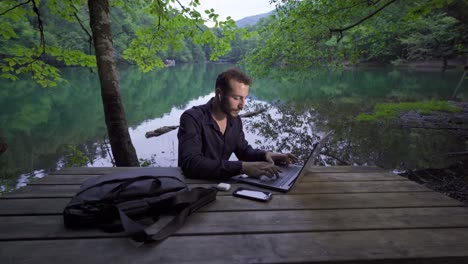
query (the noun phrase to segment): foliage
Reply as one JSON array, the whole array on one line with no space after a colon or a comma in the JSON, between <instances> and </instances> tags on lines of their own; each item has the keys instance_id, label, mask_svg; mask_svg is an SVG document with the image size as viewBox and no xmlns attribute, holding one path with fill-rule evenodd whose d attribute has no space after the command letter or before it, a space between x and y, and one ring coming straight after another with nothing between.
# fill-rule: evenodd
<instances>
[{"instance_id":1,"label":"foliage","mask_svg":"<svg viewBox=\"0 0 468 264\"><path fill-rule=\"evenodd\" d=\"M75 145L69 145L68 148L68 153L66 154L65 161L65 166L68 167L79 167L86 166L90 161L88 157Z\"/></svg>"},{"instance_id":2,"label":"foliage","mask_svg":"<svg viewBox=\"0 0 468 264\"><path fill-rule=\"evenodd\" d=\"M94 57L79 50L73 50L65 45L62 45L53 38L47 38L49 25L45 20L45 16L57 16L64 20L64 24L56 25L56 27L67 26L72 19L72 14L76 14L75 5L83 4L85 1L67 1L61 2L54 0L41 2L37 1L28 1L21 4L13 0L5 0L0 3L0 25L1 23L0 31L2 47L0 51L3 58L0 62L0 66L2 73L0 77L16 80L23 74L31 73L32 78L42 86L45 87L56 86L60 78L60 70L51 63L51 59L67 66L80 66L91 67L95 65L95 61Z\"/></svg>"},{"instance_id":3,"label":"foliage","mask_svg":"<svg viewBox=\"0 0 468 264\"><path fill-rule=\"evenodd\" d=\"M399 40L401 44L405 47L408 54L407 58L411 60L434 59L446 59L454 56L454 54L468 52L468 49L464 51L464 46L466 43L466 36L468 33L468 29L459 24L455 18L444 15L446 14L438 13L436 14L427 16L415 21L409 25L410 33L405 36L401 36Z\"/></svg>"},{"instance_id":4,"label":"foliage","mask_svg":"<svg viewBox=\"0 0 468 264\"><path fill-rule=\"evenodd\" d=\"M468 35L465 30L468 26L466 21L458 20L451 16L456 11L452 9L450 14L445 10L452 5L467 0L424 0L410 1L388 0L369 1L355 0L342 0L336 1L324 0L314 1L274 0L277 6L277 10L273 18L259 30L260 37L258 43L254 49L250 51L244 62L249 70L257 75L265 75L279 66L285 71L303 71L307 72L310 68L324 65L337 66L348 63L352 64L364 61L374 61L385 62L411 60L417 59L452 58L467 53ZM416 58L415 54L422 54Z\"/></svg>"},{"instance_id":5,"label":"foliage","mask_svg":"<svg viewBox=\"0 0 468 264\"><path fill-rule=\"evenodd\" d=\"M154 154L148 159L144 158L140 158L139 160L140 164L140 167L152 167L157 166L158 162L156 160L156 154Z\"/></svg>"},{"instance_id":6,"label":"foliage","mask_svg":"<svg viewBox=\"0 0 468 264\"><path fill-rule=\"evenodd\" d=\"M238 36L248 36L246 29L237 29L234 20L228 17L225 21L221 21L213 9L205 10L203 16L197 9L200 0L191 0L186 7L176 0L160 0L154 1L134 0L130 1L116 0L111 2L111 19L117 58L136 63L142 71L146 72L158 67L165 67L164 59L175 59L179 61L205 61L207 57L215 60L230 50L230 43ZM34 80L44 87L56 86L61 80L59 66L95 67L95 62L91 43L92 39L87 21L88 13L86 0L70 0L66 1L50 0L30 0L20 4L15 0L5 0L0 3L0 58L1 77L17 81L22 75L30 73ZM212 30L202 24L208 19L216 23Z\"/></svg>"},{"instance_id":7,"label":"foliage","mask_svg":"<svg viewBox=\"0 0 468 264\"><path fill-rule=\"evenodd\" d=\"M374 108L374 114L360 114L355 117L356 121L372 121L395 118L399 113L413 110L420 114L424 115L429 114L434 111L445 112L450 112L452 113L461 111L460 108L453 105L446 101L441 101L432 100L428 101L414 102L392 103L387 103L377 104Z\"/></svg>"}]
</instances>

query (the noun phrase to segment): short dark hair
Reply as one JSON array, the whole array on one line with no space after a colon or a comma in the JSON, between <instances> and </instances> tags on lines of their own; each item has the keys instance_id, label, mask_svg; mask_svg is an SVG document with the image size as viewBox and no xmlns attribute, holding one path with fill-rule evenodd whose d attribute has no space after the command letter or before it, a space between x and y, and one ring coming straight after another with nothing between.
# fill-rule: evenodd
<instances>
[{"instance_id":1,"label":"short dark hair","mask_svg":"<svg viewBox=\"0 0 468 264\"><path fill-rule=\"evenodd\" d=\"M241 83L248 85L250 85L252 81L250 77L245 73L235 68L231 68L227 70L218 75L215 88L219 88L225 93L230 92L231 88L228 81L233 79Z\"/></svg>"}]
</instances>

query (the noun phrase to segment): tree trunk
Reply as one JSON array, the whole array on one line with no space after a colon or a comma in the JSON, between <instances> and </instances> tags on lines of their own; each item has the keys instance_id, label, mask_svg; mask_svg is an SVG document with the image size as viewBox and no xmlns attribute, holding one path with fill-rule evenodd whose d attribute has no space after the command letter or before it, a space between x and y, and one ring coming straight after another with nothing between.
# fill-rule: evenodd
<instances>
[{"instance_id":1,"label":"tree trunk","mask_svg":"<svg viewBox=\"0 0 468 264\"><path fill-rule=\"evenodd\" d=\"M2 135L2 133L0 129L0 156L7 150L8 146L7 142L6 144L6 140Z\"/></svg>"},{"instance_id":2,"label":"tree trunk","mask_svg":"<svg viewBox=\"0 0 468 264\"><path fill-rule=\"evenodd\" d=\"M456 0L450 3L447 7L447 14L452 17L453 17L460 21L464 24L468 24L468 1L464 0Z\"/></svg>"},{"instance_id":3,"label":"tree trunk","mask_svg":"<svg viewBox=\"0 0 468 264\"><path fill-rule=\"evenodd\" d=\"M113 56L114 52L112 40L112 35L109 17L109 5L108 0L88 0L88 4L90 17L90 25L92 30L98 70L101 88L101 93L108 135L116 166L139 166L137 155L129 134L123 105L121 101L119 83L117 75L117 71Z\"/></svg>"}]
</instances>

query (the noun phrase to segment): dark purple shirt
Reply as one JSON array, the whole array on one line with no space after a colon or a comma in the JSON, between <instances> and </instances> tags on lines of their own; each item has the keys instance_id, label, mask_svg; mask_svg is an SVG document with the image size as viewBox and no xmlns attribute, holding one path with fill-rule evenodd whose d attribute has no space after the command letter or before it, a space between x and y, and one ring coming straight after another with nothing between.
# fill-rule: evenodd
<instances>
[{"instance_id":1,"label":"dark purple shirt","mask_svg":"<svg viewBox=\"0 0 468 264\"><path fill-rule=\"evenodd\" d=\"M192 178L219 179L226 179L242 173L242 166L241 161L265 161L265 151L252 148L245 139L241 118L228 116L226 129L224 135L220 131L218 125L212 117L211 112L213 98L207 104L194 107L184 112L180 119L180 125L178 135L179 144L178 151L178 164L186 176ZM232 153L234 153L240 161L228 161Z\"/></svg>"}]
</instances>

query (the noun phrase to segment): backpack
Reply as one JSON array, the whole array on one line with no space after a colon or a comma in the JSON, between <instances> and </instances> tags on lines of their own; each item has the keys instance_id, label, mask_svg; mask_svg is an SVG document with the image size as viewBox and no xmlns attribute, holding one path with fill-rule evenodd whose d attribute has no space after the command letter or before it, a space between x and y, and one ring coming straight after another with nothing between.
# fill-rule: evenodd
<instances>
[{"instance_id":1,"label":"backpack","mask_svg":"<svg viewBox=\"0 0 468 264\"><path fill-rule=\"evenodd\" d=\"M125 231L134 241L147 243L162 241L183 226L187 217L201 207L216 199L217 190L198 187L190 190L186 184L178 168L153 168L149 169L139 169L99 176L88 179L81 186L79 191L71 200L62 213L65 227L73 229L84 228L99 228L108 232ZM145 229L145 223L155 223L162 215L170 215L174 218L157 231L149 234Z\"/></svg>"}]
</instances>

